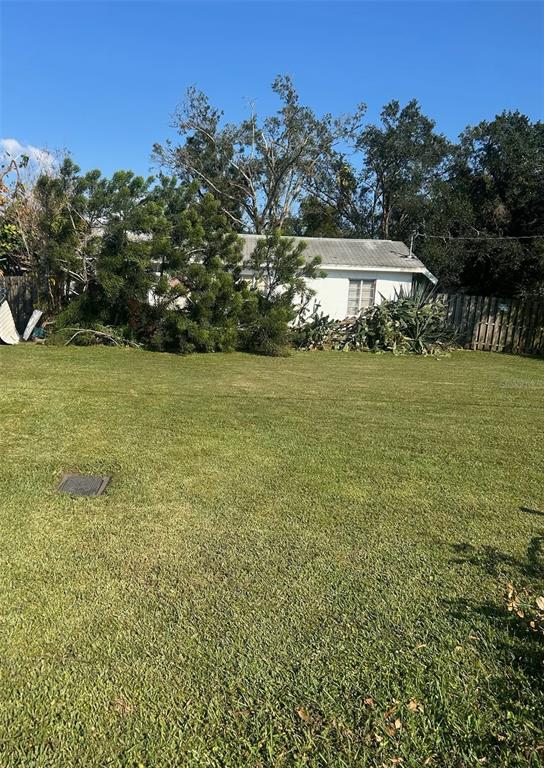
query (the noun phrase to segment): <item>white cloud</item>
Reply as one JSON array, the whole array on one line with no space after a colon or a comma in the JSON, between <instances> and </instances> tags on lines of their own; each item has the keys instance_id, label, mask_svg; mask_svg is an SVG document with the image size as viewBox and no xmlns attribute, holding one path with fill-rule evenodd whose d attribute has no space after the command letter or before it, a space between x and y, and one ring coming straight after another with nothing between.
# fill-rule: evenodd
<instances>
[{"instance_id":1,"label":"white cloud","mask_svg":"<svg viewBox=\"0 0 544 768\"><path fill-rule=\"evenodd\" d=\"M27 155L31 164L35 166L38 171L47 173L51 173L55 169L56 163L55 156L47 150L39 148L29 144L25 145L13 138L0 138L0 158L3 159L11 158L16 159L24 155Z\"/></svg>"}]
</instances>

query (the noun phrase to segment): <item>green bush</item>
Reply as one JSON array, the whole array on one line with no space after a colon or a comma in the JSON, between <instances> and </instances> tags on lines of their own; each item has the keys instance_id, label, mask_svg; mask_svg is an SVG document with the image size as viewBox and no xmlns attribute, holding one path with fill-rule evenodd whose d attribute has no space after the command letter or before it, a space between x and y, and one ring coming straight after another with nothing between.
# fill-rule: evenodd
<instances>
[{"instance_id":1,"label":"green bush","mask_svg":"<svg viewBox=\"0 0 544 768\"><path fill-rule=\"evenodd\" d=\"M364 313L366 328L366 346L372 350L390 351L395 354L412 353L425 355L445 353L454 346L454 333L446 324L446 307L443 301L435 295L434 291L416 285L409 293L400 292L391 300L384 300L379 304L368 308Z\"/></svg>"},{"instance_id":2,"label":"green bush","mask_svg":"<svg viewBox=\"0 0 544 768\"><path fill-rule=\"evenodd\" d=\"M455 335L446 323L446 305L433 292L421 287L415 287L408 293L399 292L392 300L383 299L381 303L363 310L357 317L335 322L316 310L308 322L296 331L294 344L301 349L325 349L389 351L395 354L411 353L424 355L445 353L455 345Z\"/></svg>"},{"instance_id":3,"label":"green bush","mask_svg":"<svg viewBox=\"0 0 544 768\"><path fill-rule=\"evenodd\" d=\"M264 311L256 310L253 316L241 333L241 349L256 354L279 357L288 355L292 338L292 334L289 325L292 314L290 307L280 303L269 307Z\"/></svg>"}]
</instances>

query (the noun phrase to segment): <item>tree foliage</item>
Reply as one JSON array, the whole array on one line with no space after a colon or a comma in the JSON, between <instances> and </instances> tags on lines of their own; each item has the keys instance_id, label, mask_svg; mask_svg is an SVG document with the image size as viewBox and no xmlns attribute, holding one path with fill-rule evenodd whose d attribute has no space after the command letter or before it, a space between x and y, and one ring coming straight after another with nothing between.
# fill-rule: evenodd
<instances>
[{"instance_id":1,"label":"tree foliage","mask_svg":"<svg viewBox=\"0 0 544 768\"><path fill-rule=\"evenodd\" d=\"M422 229L426 234L443 233L446 238L422 240L421 254L447 285L459 286L478 294L544 296L544 238L532 237L544 234L544 122L533 123L518 112L504 112L493 120L465 130L450 157L447 176L435 187Z\"/></svg>"},{"instance_id":2,"label":"tree foliage","mask_svg":"<svg viewBox=\"0 0 544 768\"><path fill-rule=\"evenodd\" d=\"M316 257L308 260L304 257L305 243L282 236L279 230L260 239L245 267L252 275L253 289L245 311L244 322L243 345L249 351L270 355L283 355L291 338L290 328L293 322L302 318L313 294L307 283L307 279L316 279L323 274L319 269L320 258Z\"/></svg>"},{"instance_id":3,"label":"tree foliage","mask_svg":"<svg viewBox=\"0 0 544 768\"><path fill-rule=\"evenodd\" d=\"M445 137L435 132L435 123L422 113L417 101L412 100L402 109L398 101L392 101L383 108L381 115L381 126L370 125L365 127L357 138L356 147L363 152L363 169L360 178L367 191L368 221L371 236L389 240L393 234L403 240L409 232L409 225L416 219L429 197L433 181L440 175L449 147Z\"/></svg>"},{"instance_id":4,"label":"tree foliage","mask_svg":"<svg viewBox=\"0 0 544 768\"><path fill-rule=\"evenodd\" d=\"M242 251L239 239L221 209L220 202L207 193L201 200L197 201L192 197L188 205L175 216L172 239L175 258L161 278L156 291L159 300L156 304L157 326L151 338L153 346L174 351L228 351L238 347L240 318L249 293L242 275ZM174 309L170 304L164 313L164 296L173 293L174 298L183 298L183 304Z\"/></svg>"},{"instance_id":5,"label":"tree foliage","mask_svg":"<svg viewBox=\"0 0 544 768\"><path fill-rule=\"evenodd\" d=\"M196 184L184 185L172 177L144 178L129 171L118 171L109 179L94 170L84 175L70 159L65 159L57 173L39 176L33 191L38 213L32 236L33 269L47 288L49 310L56 315L56 328L71 328L76 343L87 343L97 339L120 338L156 349L180 352L224 351L242 347L269 352L274 345L284 348L290 333L289 326L309 294L304 278L317 276L316 260L307 263L302 256L303 246L274 234L260 243L249 264L255 278L249 286L247 278L248 265L242 264L242 244L220 202L209 193L202 195ZM5 244L16 236L16 229L3 222ZM258 332L269 338L270 343L255 343ZM96 333L76 333L84 328Z\"/></svg>"},{"instance_id":6,"label":"tree foliage","mask_svg":"<svg viewBox=\"0 0 544 768\"><path fill-rule=\"evenodd\" d=\"M28 167L29 159L27 155L15 158L6 153L0 160L0 273L19 274L24 271L32 264L32 246L30 242L30 234L34 226L36 211L33 201L32 190L25 184L24 171Z\"/></svg>"},{"instance_id":7,"label":"tree foliage","mask_svg":"<svg viewBox=\"0 0 544 768\"><path fill-rule=\"evenodd\" d=\"M249 227L256 233L270 232L283 226L291 215L320 164L327 158L333 158L336 141L353 133L365 109L362 104L352 116L334 118L330 113L318 118L309 107L301 105L292 81L288 76L277 76L271 88L280 100L280 107L276 113L261 120L253 108L249 117L238 124L222 124L223 112L211 105L207 96L193 87L188 89L184 103L176 110L173 123L182 140L181 145L170 142L154 145L155 158L186 182L196 182L202 191L213 193L221 203L223 211L239 232Z\"/></svg>"},{"instance_id":8,"label":"tree foliage","mask_svg":"<svg viewBox=\"0 0 544 768\"><path fill-rule=\"evenodd\" d=\"M201 192L213 192L234 229L269 233L280 227L287 234L315 237L358 237L414 241L418 252L446 289L509 296L544 295L544 240L532 237L544 234L544 127L518 112L508 112L464 130L457 143L445 139L414 98L403 105L394 100L384 106L378 123L363 123L364 105L342 118L326 115L319 119L310 108L302 106L291 79L279 76L272 86L280 101L279 112L260 119L254 111L240 124L223 123L223 113L211 105L206 95L192 88L174 118L181 141L155 146L155 157L186 182L194 182Z\"/></svg>"},{"instance_id":9,"label":"tree foliage","mask_svg":"<svg viewBox=\"0 0 544 768\"><path fill-rule=\"evenodd\" d=\"M219 203L208 195L197 201L194 189L181 187L171 180L163 177L157 183L122 170L104 183L110 206L102 220L93 272L84 291L70 303L61 318L64 323L100 324L121 329L127 338L135 339L154 348L175 351L215 351L235 348L237 342L238 316L242 308L245 285L241 278L241 247L236 236L219 210Z\"/></svg>"}]
</instances>

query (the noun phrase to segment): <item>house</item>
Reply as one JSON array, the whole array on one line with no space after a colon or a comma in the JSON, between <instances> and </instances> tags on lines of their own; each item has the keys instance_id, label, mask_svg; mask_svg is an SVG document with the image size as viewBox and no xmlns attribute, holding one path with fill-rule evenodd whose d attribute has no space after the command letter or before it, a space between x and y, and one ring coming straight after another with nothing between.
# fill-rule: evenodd
<instances>
[{"instance_id":1,"label":"house","mask_svg":"<svg viewBox=\"0 0 544 768\"><path fill-rule=\"evenodd\" d=\"M389 299L402 289L410 290L413 282L421 279L436 283L436 279L419 259L410 253L410 249L402 242L386 240L328 238L306 238L293 238L296 242L302 240L306 245L305 255L310 259L316 256L321 258L321 268L327 275L323 278L308 280L308 284L315 292L314 305L319 305L320 311L334 319L343 319L357 314L361 309L381 302L382 298ZM258 240L263 235L242 235L244 260L248 260Z\"/></svg>"}]
</instances>

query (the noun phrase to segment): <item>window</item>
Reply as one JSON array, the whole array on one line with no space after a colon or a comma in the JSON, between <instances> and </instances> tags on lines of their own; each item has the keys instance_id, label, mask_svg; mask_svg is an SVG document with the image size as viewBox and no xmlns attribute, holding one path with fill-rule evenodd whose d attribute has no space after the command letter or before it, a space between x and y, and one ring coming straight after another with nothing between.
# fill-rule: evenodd
<instances>
[{"instance_id":1,"label":"window","mask_svg":"<svg viewBox=\"0 0 544 768\"><path fill-rule=\"evenodd\" d=\"M349 280L348 301L347 315L352 316L358 314L360 310L373 305L375 300L375 296L376 280Z\"/></svg>"}]
</instances>

